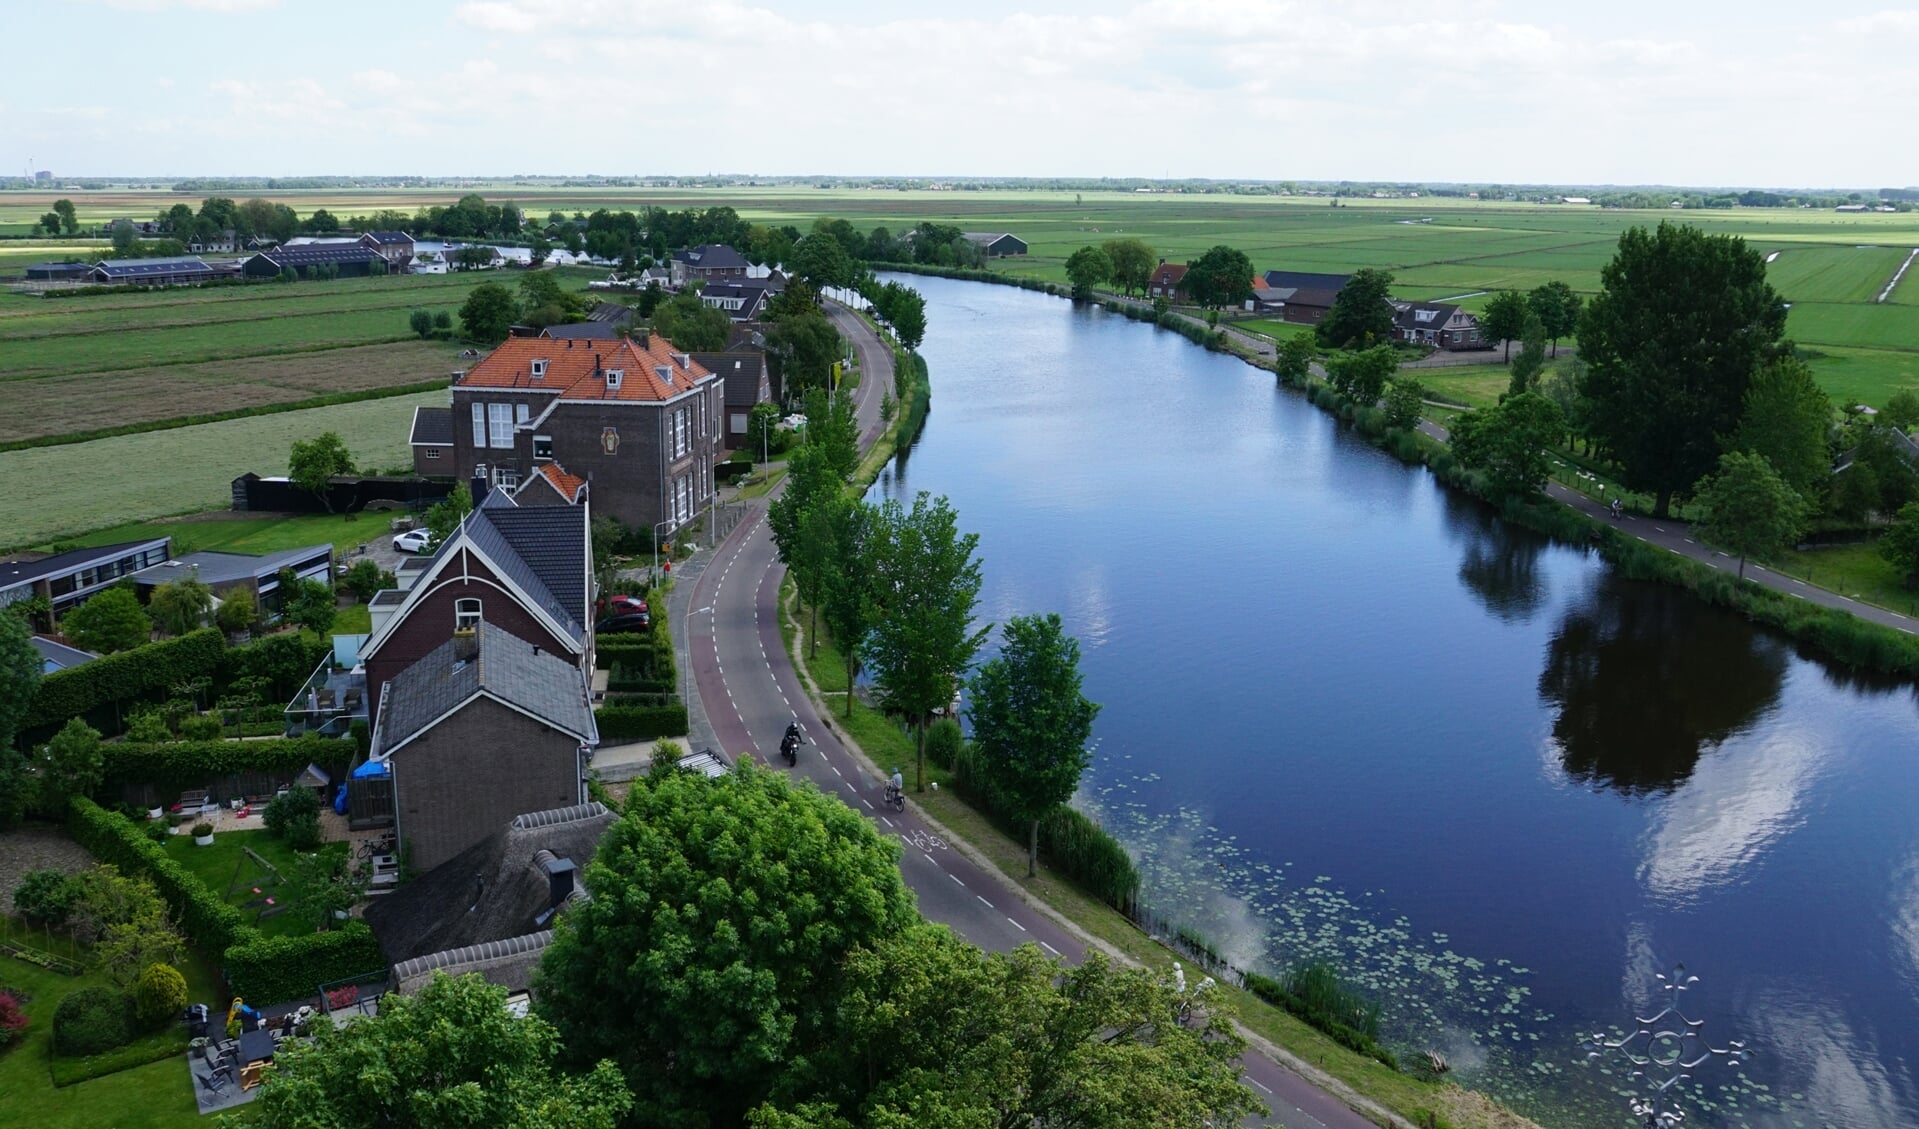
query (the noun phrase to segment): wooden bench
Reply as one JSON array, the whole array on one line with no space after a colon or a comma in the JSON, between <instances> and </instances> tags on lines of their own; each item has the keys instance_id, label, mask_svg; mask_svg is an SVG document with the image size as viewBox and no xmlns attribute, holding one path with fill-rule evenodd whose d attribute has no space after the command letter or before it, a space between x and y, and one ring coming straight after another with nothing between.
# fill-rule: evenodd
<instances>
[{"instance_id":1,"label":"wooden bench","mask_svg":"<svg viewBox=\"0 0 1919 1129\"><path fill-rule=\"evenodd\" d=\"M196 811L206 804L209 794L205 788L183 792L176 806L180 811Z\"/></svg>"}]
</instances>

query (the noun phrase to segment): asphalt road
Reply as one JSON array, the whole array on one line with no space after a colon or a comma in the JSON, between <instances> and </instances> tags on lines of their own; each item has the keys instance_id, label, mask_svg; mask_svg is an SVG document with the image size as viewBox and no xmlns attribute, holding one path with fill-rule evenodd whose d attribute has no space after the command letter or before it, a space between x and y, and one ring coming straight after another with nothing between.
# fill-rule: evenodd
<instances>
[{"instance_id":1,"label":"asphalt road","mask_svg":"<svg viewBox=\"0 0 1919 1129\"><path fill-rule=\"evenodd\" d=\"M1069 961L1083 960L1087 945L1053 916L1032 906L1007 879L954 848L920 818L910 793L903 812L882 808L884 776L894 765L872 766L848 750L810 701L785 649L778 626L777 599L783 572L767 526L764 500L758 500L709 558L682 572L682 583L691 582L687 598L671 605L684 618L674 625L685 645L699 708L714 745L732 758L748 756L814 784L874 819L883 833L901 841L901 871L923 914L983 948L1004 952L1028 942ZM1374 1124L1296 1073L1261 1054L1249 1053L1243 1061L1245 1076L1274 1114L1247 1124L1283 1125L1295 1129L1363 1129ZM892 353L859 318L836 308L832 318L859 350L863 374L857 394L863 446L880 433L879 401L893 383ZM806 736L794 768L787 768L777 749L787 724L797 721Z\"/></svg>"}]
</instances>

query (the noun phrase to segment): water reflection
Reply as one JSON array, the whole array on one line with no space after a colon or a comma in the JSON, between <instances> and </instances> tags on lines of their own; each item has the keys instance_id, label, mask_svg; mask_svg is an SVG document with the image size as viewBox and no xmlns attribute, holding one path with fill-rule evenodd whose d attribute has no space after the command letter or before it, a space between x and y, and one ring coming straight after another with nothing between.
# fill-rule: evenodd
<instances>
[{"instance_id":1,"label":"water reflection","mask_svg":"<svg viewBox=\"0 0 1919 1129\"><path fill-rule=\"evenodd\" d=\"M1691 902L1703 890L1738 880L1761 855L1804 821L1804 802L1829 758L1829 751L1812 731L1779 725L1756 741L1720 749L1702 761L1688 783L1659 810L1648 837L1640 875L1650 891L1662 900L1680 904Z\"/></svg>"},{"instance_id":2,"label":"water reflection","mask_svg":"<svg viewBox=\"0 0 1919 1129\"><path fill-rule=\"evenodd\" d=\"M1513 528L1486 506L1463 494L1449 491L1443 496L1446 513L1446 530L1464 545L1458 576L1462 582L1487 610L1502 621L1512 623L1530 620L1543 607L1548 594L1539 566L1545 539L1527 531Z\"/></svg>"},{"instance_id":3,"label":"water reflection","mask_svg":"<svg viewBox=\"0 0 1919 1129\"><path fill-rule=\"evenodd\" d=\"M1584 783L1635 795L1668 790L1690 777L1702 751L1753 725L1778 699L1787 666L1787 649L1731 614L1708 607L1683 593L1606 574L1597 577L1586 599L1568 614L1549 644L1546 664L1539 681L1540 698L1559 710L1552 731L1565 772Z\"/></svg>"}]
</instances>

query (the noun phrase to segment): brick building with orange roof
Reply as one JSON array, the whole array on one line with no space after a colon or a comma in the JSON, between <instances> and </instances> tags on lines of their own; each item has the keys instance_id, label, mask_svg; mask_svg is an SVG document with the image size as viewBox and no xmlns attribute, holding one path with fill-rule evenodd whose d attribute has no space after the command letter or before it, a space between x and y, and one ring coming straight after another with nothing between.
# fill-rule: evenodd
<instances>
[{"instance_id":1,"label":"brick building with orange roof","mask_svg":"<svg viewBox=\"0 0 1919 1129\"><path fill-rule=\"evenodd\" d=\"M577 494L576 482L591 488L595 513L610 515L634 529L657 529L664 536L688 522L710 503L724 417L723 381L686 353L674 351L665 339L642 336L616 341L511 337L470 369L455 375L452 386L453 474L513 492L537 473L562 492Z\"/></svg>"}]
</instances>

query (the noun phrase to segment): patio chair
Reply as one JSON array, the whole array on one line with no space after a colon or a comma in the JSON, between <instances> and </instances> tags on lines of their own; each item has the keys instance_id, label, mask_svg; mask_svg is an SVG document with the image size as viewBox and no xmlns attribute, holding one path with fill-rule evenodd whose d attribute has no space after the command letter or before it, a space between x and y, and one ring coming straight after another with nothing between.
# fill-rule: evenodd
<instances>
[{"instance_id":1,"label":"patio chair","mask_svg":"<svg viewBox=\"0 0 1919 1129\"><path fill-rule=\"evenodd\" d=\"M219 1095L224 1094L228 1083L221 1081L219 1075L203 1073L195 1071L194 1075L201 1088L211 1095Z\"/></svg>"}]
</instances>

